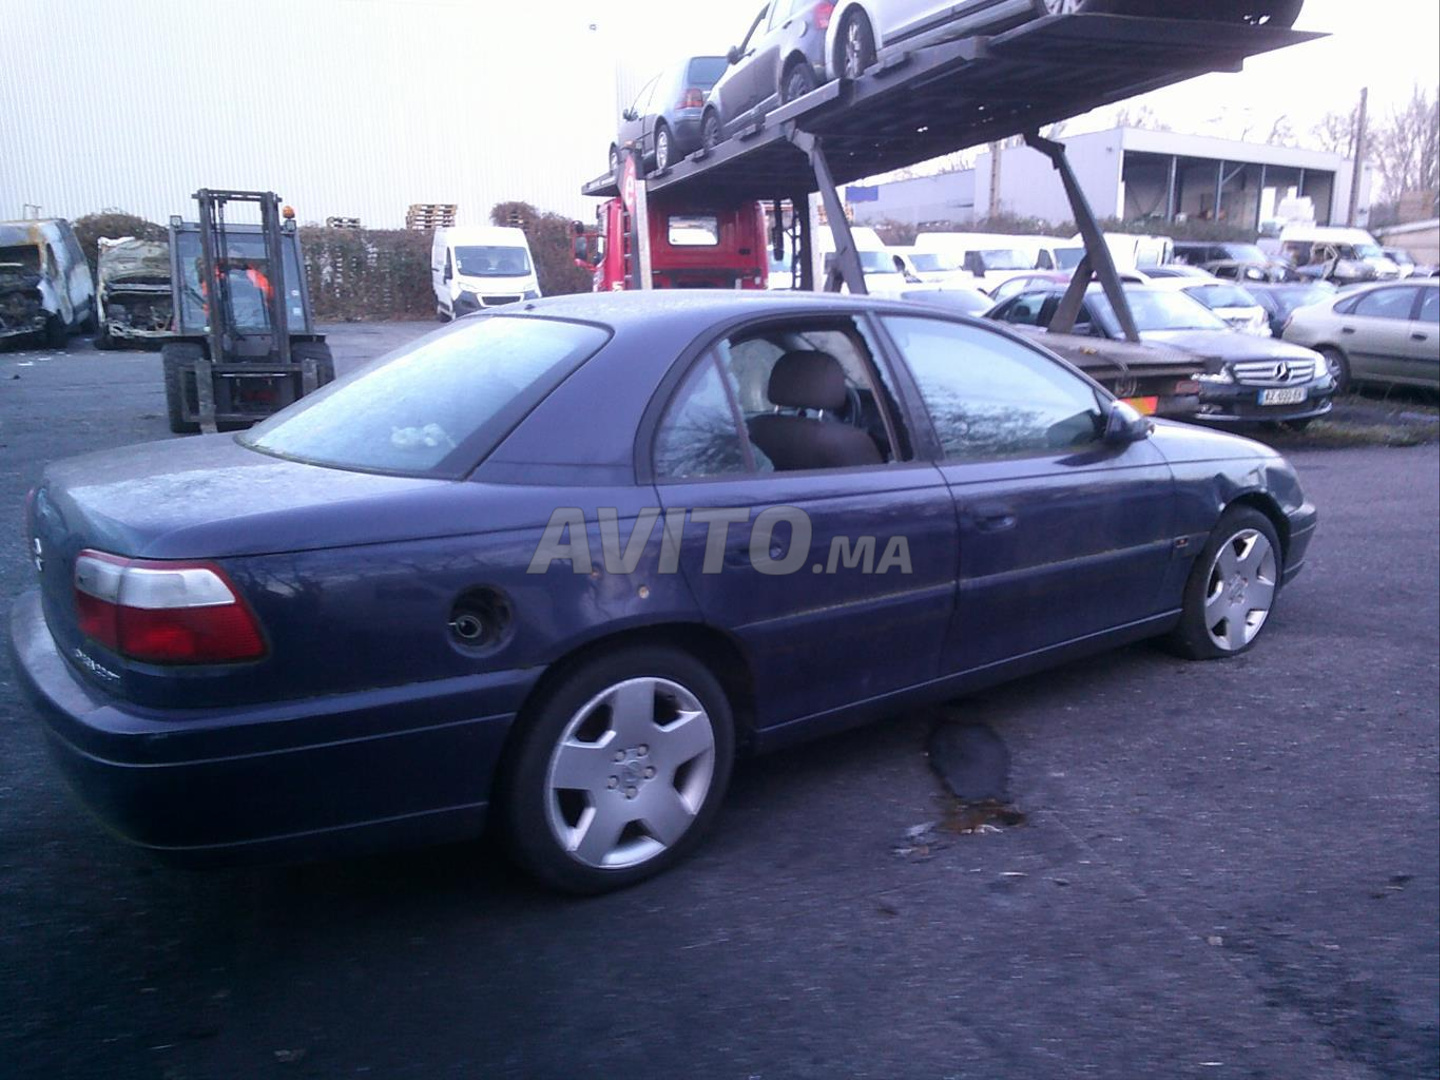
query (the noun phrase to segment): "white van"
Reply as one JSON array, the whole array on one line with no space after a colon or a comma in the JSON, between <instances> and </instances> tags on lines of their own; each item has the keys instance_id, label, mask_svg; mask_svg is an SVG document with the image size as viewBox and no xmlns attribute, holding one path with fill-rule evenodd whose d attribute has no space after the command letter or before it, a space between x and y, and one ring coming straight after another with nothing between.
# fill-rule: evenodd
<instances>
[{"instance_id":1,"label":"white van","mask_svg":"<svg viewBox=\"0 0 1440 1080\"><path fill-rule=\"evenodd\" d=\"M1352 280L1390 280L1400 277L1400 267L1385 255L1379 244L1368 231L1360 228L1292 224L1284 227L1279 237L1280 255L1298 267L1331 265L1332 276ZM1346 263L1362 265L1349 271L1341 265Z\"/></svg>"},{"instance_id":2,"label":"white van","mask_svg":"<svg viewBox=\"0 0 1440 1080\"><path fill-rule=\"evenodd\" d=\"M948 257L951 265L959 265L969 277L956 280L952 275L948 283L953 285L968 284L988 292L1011 278L1034 270L1037 256L1022 245L1015 243L1015 238L1004 234L986 233L928 232L918 234L914 246L919 251L933 252Z\"/></svg>"},{"instance_id":3,"label":"white van","mask_svg":"<svg viewBox=\"0 0 1440 1080\"><path fill-rule=\"evenodd\" d=\"M1170 237L1121 233L1104 233L1104 239L1118 271L1141 270L1167 265L1174 260L1174 243ZM1083 254L1084 240L1078 233L1070 242L1071 249L1079 249L1075 256L1076 265Z\"/></svg>"},{"instance_id":4,"label":"white van","mask_svg":"<svg viewBox=\"0 0 1440 1080\"><path fill-rule=\"evenodd\" d=\"M851 231L864 274L867 290L871 295L894 296L905 290L910 283L903 269L903 262L897 267L895 256L871 227L852 226ZM818 229L822 262L820 281L822 287L833 264L836 247L833 234L827 226Z\"/></svg>"},{"instance_id":5,"label":"white van","mask_svg":"<svg viewBox=\"0 0 1440 1080\"><path fill-rule=\"evenodd\" d=\"M533 260L523 231L519 228L490 226L457 226L436 229L432 247L432 280L438 317L451 319L476 311L525 299L536 299L541 295Z\"/></svg>"}]
</instances>

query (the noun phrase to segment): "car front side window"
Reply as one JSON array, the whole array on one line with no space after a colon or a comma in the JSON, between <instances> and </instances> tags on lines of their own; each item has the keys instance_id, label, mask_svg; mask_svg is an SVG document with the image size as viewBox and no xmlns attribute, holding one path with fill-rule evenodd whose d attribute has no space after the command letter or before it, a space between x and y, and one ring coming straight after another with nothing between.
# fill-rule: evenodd
<instances>
[{"instance_id":1,"label":"car front side window","mask_svg":"<svg viewBox=\"0 0 1440 1080\"><path fill-rule=\"evenodd\" d=\"M1040 352L993 331L929 318L885 317L886 326L909 367L928 410L947 461L975 461L1071 451L1100 441L1104 429L1100 400L1092 386Z\"/></svg>"}]
</instances>

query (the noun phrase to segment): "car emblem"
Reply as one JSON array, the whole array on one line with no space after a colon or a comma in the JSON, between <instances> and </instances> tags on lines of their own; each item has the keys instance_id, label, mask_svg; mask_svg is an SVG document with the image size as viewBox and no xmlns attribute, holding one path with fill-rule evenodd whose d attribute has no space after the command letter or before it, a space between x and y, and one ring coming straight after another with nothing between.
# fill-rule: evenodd
<instances>
[{"instance_id":1,"label":"car emblem","mask_svg":"<svg viewBox=\"0 0 1440 1080\"><path fill-rule=\"evenodd\" d=\"M44 552L42 542L40 538L36 537L32 539L32 559L37 573L42 573L44 568Z\"/></svg>"}]
</instances>

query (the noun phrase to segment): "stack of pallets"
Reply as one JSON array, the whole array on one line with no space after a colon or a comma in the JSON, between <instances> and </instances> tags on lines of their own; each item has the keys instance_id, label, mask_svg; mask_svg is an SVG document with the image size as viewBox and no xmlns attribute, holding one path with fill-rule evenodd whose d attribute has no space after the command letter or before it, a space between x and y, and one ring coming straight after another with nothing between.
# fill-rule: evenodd
<instances>
[{"instance_id":1,"label":"stack of pallets","mask_svg":"<svg viewBox=\"0 0 1440 1080\"><path fill-rule=\"evenodd\" d=\"M428 230L441 227L449 227L454 226L458 204L411 204L406 215L406 228L414 230Z\"/></svg>"},{"instance_id":2,"label":"stack of pallets","mask_svg":"<svg viewBox=\"0 0 1440 1080\"><path fill-rule=\"evenodd\" d=\"M330 216L325 219L326 228L341 229L361 229L360 219L356 217Z\"/></svg>"}]
</instances>

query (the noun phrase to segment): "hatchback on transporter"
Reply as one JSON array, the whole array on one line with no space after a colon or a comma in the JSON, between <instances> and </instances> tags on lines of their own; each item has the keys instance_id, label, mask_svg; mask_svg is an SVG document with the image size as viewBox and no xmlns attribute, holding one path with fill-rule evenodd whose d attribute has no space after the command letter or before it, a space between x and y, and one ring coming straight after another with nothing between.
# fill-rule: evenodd
<instances>
[{"instance_id":1,"label":"hatchback on transporter","mask_svg":"<svg viewBox=\"0 0 1440 1080\"><path fill-rule=\"evenodd\" d=\"M1256 644L1284 587L1302 568L1316 518L1290 466L1271 449L1241 437L1142 417L1042 347L1002 326L907 300L730 290L556 297L467 316L322 389L248 432L151 443L51 464L29 499L26 524L37 584L13 605L14 665L35 704L55 758L82 800L121 836L180 862L310 857L476 836L489 820L522 865L549 885L583 894L632 884L680 860L713 823L737 757L890 715L1142 638L1161 637L1190 659L1231 658Z\"/></svg>"}]
</instances>

